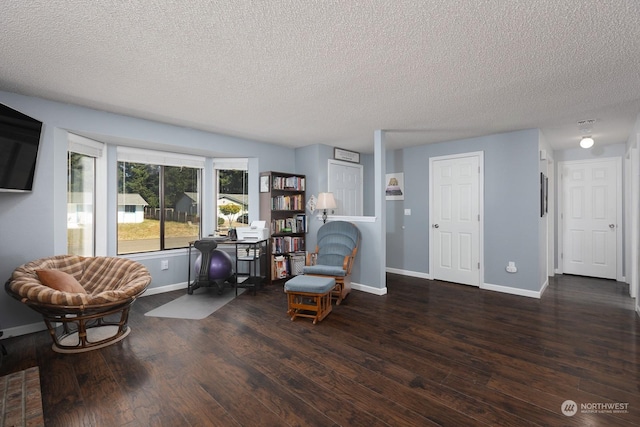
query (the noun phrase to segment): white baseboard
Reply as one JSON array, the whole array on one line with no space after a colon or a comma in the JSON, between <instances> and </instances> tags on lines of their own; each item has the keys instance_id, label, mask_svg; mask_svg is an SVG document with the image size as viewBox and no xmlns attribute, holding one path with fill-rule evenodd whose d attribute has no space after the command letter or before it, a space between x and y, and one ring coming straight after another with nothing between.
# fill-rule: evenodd
<instances>
[{"instance_id":1,"label":"white baseboard","mask_svg":"<svg viewBox=\"0 0 640 427\"><path fill-rule=\"evenodd\" d=\"M542 295L546 290L549 285L549 278L547 278L543 284L540 291L540 298Z\"/></svg>"},{"instance_id":2,"label":"white baseboard","mask_svg":"<svg viewBox=\"0 0 640 427\"><path fill-rule=\"evenodd\" d=\"M500 292L539 299L548 286L550 281L546 280L540 291L533 291L510 287L490 284L486 283L480 286L480 289L495 291ZM153 295L178 290L187 290L187 282L182 283L174 284L157 287L149 288L141 295L141 297ZM352 289L381 296L387 294L387 287L382 288L378 288L362 284L352 283L351 285ZM390 273L432 280L432 278L429 274L425 273L391 268L385 270Z\"/></svg>"},{"instance_id":3,"label":"white baseboard","mask_svg":"<svg viewBox=\"0 0 640 427\"><path fill-rule=\"evenodd\" d=\"M527 290L505 286L500 285L496 285L485 283L480 286L480 289L494 291L526 297L535 298L539 299L542 295L542 291L535 291ZM543 290L547 287L544 285Z\"/></svg>"},{"instance_id":4,"label":"white baseboard","mask_svg":"<svg viewBox=\"0 0 640 427\"><path fill-rule=\"evenodd\" d=\"M178 290L187 290L187 281L182 283L174 284L150 288L147 289L140 297L148 296ZM377 288L370 286L356 283L352 283L351 286L352 289L361 291L377 295L383 295L387 294L387 288Z\"/></svg>"},{"instance_id":5,"label":"white baseboard","mask_svg":"<svg viewBox=\"0 0 640 427\"><path fill-rule=\"evenodd\" d=\"M540 291L533 291L510 287L485 283L478 287L481 289L494 291L539 299L549 285L549 281L547 278ZM386 272L391 273L412 277L422 278L424 279L433 280L431 275L427 273L417 272L386 267Z\"/></svg>"},{"instance_id":6,"label":"white baseboard","mask_svg":"<svg viewBox=\"0 0 640 427\"><path fill-rule=\"evenodd\" d=\"M0 339L4 339L42 331L47 329L43 320L35 323L17 326L16 327L3 329L3 335ZM149 288L140 296L142 297L147 296L178 290L187 290L187 282L182 283L180 283L157 287Z\"/></svg>"},{"instance_id":7,"label":"white baseboard","mask_svg":"<svg viewBox=\"0 0 640 427\"><path fill-rule=\"evenodd\" d=\"M17 326L15 327L3 329L3 335L0 339L5 339L18 336L26 335L32 333L39 332L47 329L44 321L40 321L35 323Z\"/></svg>"},{"instance_id":8,"label":"white baseboard","mask_svg":"<svg viewBox=\"0 0 640 427\"><path fill-rule=\"evenodd\" d=\"M432 280L432 279L431 275L427 273L411 271L407 270L392 268L387 267L385 272L396 274L412 277L422 278L425 279Z\"/></svg>"},{"instance_id":9,"label":"white baseboard","mask_svg":"<svg viewBox=\"0 0 640 427\"><path fill-rule=\"evenodd\" d=\"M16 327L3 329L3 335L0 340L42 331L47 329L43 321L32 323L33 324L21 325ZM163 286L149 288L140 296L143 297L178 290L187 290L187 282L181 282L183 283L172 284ZM352 289L361 291L381 296L387 294L387 288L377 288L370 286L354 283L351 284Z\"/></svg>"},{"instance_id":10,"label":"white baseboard","mask_svg":"<svg viewBox=\"0 0 640 427\"><path fill-rule=\"evenodd\" d=\"M188 284L186 281L181 283L174 284L162 286L157 287L147 288L143 294L141 294L141 297L149 296L167 292L178 290L187 290Z\"/></svg>"},{"instance_id":11,"label":"white baseboard","mask_svg":"<svg viewBox=\"0 0 640 427\"><path fill-rule=\"evenodd\" d=\"M369 293L380 296L388 294L387 293L387 289L386 287L382 288L376 288L371 286L359 284L357 283L351 283L351 287L352 289L361 291Z\"/></svg>"}]
</instances>

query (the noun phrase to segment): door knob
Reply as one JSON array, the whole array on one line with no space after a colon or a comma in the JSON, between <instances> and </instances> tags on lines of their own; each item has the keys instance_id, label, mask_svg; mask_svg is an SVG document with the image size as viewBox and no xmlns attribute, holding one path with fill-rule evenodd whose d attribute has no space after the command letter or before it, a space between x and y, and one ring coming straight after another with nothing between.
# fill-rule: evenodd
<instances>
[{"instance_id":1,"label":"door knob","mask_svg":"<svg viewBox=\"0 0 640 427\"><path fill-rule=\"evenodd\" d=\"M434 223L433 228L439 228L439 224L435 224Z\"/></svg>"},{"instance_id":2,"label":"door knob","mask_svg":"<svg viewBox=\"0 0 640 427\"><path fill-rule=\"evenodd\" d=\"M615 224L609 224L609 228L612 229L616 228L615 227Z\"/></svg>"}]
</instances>

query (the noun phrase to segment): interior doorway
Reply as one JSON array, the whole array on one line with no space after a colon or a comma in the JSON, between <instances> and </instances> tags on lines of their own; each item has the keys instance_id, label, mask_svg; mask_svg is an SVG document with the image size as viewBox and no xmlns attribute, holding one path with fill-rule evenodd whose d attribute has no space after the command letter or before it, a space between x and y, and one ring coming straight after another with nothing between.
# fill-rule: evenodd
<instances>
[{"instance_id":1,"label":"interior doorway","mask_svg":"<svg viewBox=\"0 0 640 427\"><path fill-rule=\"evenodd\" d=\"M482 252L481 246L483 183L483 152L477 152L450 156L433 157L429 159L430 181L429 202L430 230L429 235L430 273L434 279L475 286L479 286L481 282Z\"/></svg>"},{"instance_id":2,"label":"interior doorway","mask_svg":"<svg viewBox=\"0 0 640 427\"><path fill-rule=\"evenodd\" d=\"M560 179L560 241L562 245L560 252L560 259L563 273L617 280L621 280L622 272L621 240L622 216L621 191L622 187L620 158L606 158L593 160L567 161L559 163Z\"/></svg>"}]
</instances>

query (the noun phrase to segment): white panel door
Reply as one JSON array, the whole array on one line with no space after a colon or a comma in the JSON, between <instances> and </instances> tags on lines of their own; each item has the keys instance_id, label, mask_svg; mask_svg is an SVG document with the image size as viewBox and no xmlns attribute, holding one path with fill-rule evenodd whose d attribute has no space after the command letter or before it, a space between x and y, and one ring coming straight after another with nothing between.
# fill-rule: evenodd
<instances>
[{"instance_id":1,"label":"white panel door","mask_svg":"<svg viewBox=\"0 0 640 427\"><path fill-rule=\"evenodd\" d=\"M363 170L362 165L330 160L329 163L329 174L328 191L333 193L337 206L334 213L337 215L352 216L363 216L363 193L362 182Z\"/></svg>"},{"instance_id":2,"label":"white panel door","mask_svg":"<svg viewBox=\"0 0 640 427\"><path fill-rule=\"evenodd\" d=\"M617 255L617 208L618 202L617 173L617 164L615 160L604 160L599 162L569 163L565 164L562 174L563 190L563 250L564 273L612 279L616 279Z\"/></svg>"},{"instance_id":3,"label":"white panel door","mask_svg":"<svg viewBox=\"0 0 640 427\"><path fill-rule=\"evenodd\" d=\"M431 240L432 259L431 268L434 279L470 285L479 286L479 177L479 158L475 156L435 160L431 161Z\"/></svg>"}]
</instances>

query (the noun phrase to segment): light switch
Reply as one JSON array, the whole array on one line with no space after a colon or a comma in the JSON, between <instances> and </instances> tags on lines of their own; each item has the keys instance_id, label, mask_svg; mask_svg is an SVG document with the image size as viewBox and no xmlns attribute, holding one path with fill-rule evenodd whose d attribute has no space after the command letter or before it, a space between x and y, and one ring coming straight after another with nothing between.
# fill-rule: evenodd
<instances>
[{"instance_id":1,"label":"light switch","mask_svg":"<svg viewBox=\"0 0 640 427\"><path fill-rule=\"evenodd\" d=\"M410 216L411 214L411 209L404 209L404 215L406 216Z\"/></svg>"}]
</instances>

